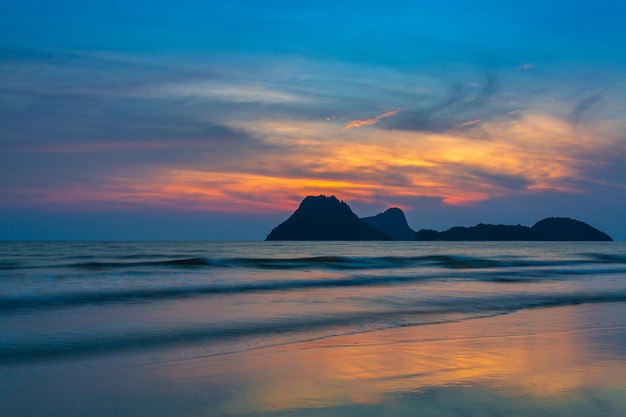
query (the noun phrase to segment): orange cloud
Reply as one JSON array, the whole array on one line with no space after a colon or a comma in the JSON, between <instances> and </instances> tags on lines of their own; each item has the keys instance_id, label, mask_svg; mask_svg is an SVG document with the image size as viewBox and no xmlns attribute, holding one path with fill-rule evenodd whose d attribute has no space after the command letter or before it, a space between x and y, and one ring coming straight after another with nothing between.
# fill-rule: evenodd
<instances>
[{"instance_id":1,"label":"orange cloud","mask_svg":"<svg viewBox=\"0 0 626 417\"><path fill-rule=\"evenodd\" d=\"M336 140L325 140L326 135L332 134L327 125L288 123L264 125L270 142L280 144L291 143L297 145L289 153L265 157L263 173L241 172L223 167L212 170L173 170L163 173L156 182L170 185L162 188L164 195L171 194L176 199L201 199L213 209L219 209L222 201L226 210L275 209L287 210L294 207L304 194L336 194L347 200L374 201L379 195L394 195L400 197L424 196L440 198L447 204L466 205L515 192L537 192L551 190L561 192L578 192L571 180L578 179L593 150L594 139L590 137L583 140L575 137L569 124L554 118L536 115L518 119L483 124L482 128L492 140L475 140L460 134L421 134L385 130L366 131ZM520 189L511 189L492 180L501 177L506 181L509 177L526 185Z\"/></svg>"},{"instance_id":2,"label":"orange cloud","mask_svg":"<svg viewBox=\"0 0 626 417\"><path fill-rule=\"evenodd\" d=\"M475 125L481 122L480 118L475 120L473 120L461 123L456 126L457 129L469 126Z\"/></svg>"},{"instance_id":3,"label":"orange cloud","mask_svg":"<svg viewBox=\"0 0 626 417\"><path fill-rule=\"evenodd\" d=\"M373 125L377 123L380 119L392 116L398 113L398 110L391 110L382 114L375 116L371 118L355 120L349 122L344 126L343 130L354 128L356 128L369 125Z\"/></svg>"},{"instance_id":4,"label":"orange cloud","mask_svg":"<svg viewBox=\"0 0 626 417\"><path fill-rule=\"evenodd\" d=\"M25 190L0 197L4 203L17 205L23 202L88 206L138 204L209 211L254 212L291 211L306 194L336 194L344 200L393 204L388 198L432 197L452 205L470 205L499 196L553 191L572 193L582 191L578 185L588 168L602 163L603 156L615 143L580 126L574 130L570 123L547 114L525 114L513 119L480 122L476 129L451 131L447 133L413 132L379 129L357 129L349 132L325 121L309 122L282 120L261 120L232 123L230 127L243 130L258 137L270 150L211 159L206 165L141 167L103 179L99 185L77 183L48 189Z\"/></svg>"}]
</instances>

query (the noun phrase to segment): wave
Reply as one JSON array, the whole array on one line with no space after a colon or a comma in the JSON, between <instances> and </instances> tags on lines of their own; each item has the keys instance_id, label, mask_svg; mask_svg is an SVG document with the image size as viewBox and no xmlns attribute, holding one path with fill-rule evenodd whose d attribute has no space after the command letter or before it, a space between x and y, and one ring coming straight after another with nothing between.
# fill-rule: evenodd
<instances>
[{"instance_id":1,"label":"wave","mask_svg":"<svg viewBox=\"0 0 626 417\"><path fill-rule=\"evenodd\" d=\"M34 309L39 310L52 308L84 305L115 304L133 302L147 302L163 300L219 295L337 288L346 287L379 287L397 285L408 285L422 282L437 281L467 281L503 284L526 283L535 283L565 279L575 276L592 275L626 274L626 269L544 269L539 271L532 269L511 270L504 273L500 271L482 271L475 273L443 274L439 273L406 275L356 275L333 278L301 279L225 283L206 285L186 285L145 288L132 288L121 290L106 290L57 293L40 295L0 296L0 311Z\"/></svg>"},{"instance_id":2,"label":"wave","mask_svg":"<svg viewBox=\"0 0 626 417\"><path fill-rule=\"evenodd\" d=\"M0 269L9 270L18 269L71 268L86 270L110 270L156 268L243 268L266 269L296 269L309 268L340 270L371 269L391 269L415 267L436 267L450 269L483 269L561 266L592 264L626 264L626 256L603 254L584 254L585 259L561 260L499 259L465 256L443 255L366 257L327 256L283 258L216 258L191 257L170 259L155 259L155 255L128 255L117 258L123 260L104 261L96 260L75 262L31 265L13 261L0 261ZM136 261L128 261L124 259L141 259Z\"/></svg>"},{"instance_id":3,"label":"wave","mask_svg":"<svg viewBox=\"0 0 626 417\"><path fill-rule=\"evenodd\" d=\"M21 269L25 267L26 266L22 263L17 261L11 260L2 260L4 261L0 261L0 270L8 270Z\"/></svg>"},{"instance_id":4,"label":"wave","mask_svg":"<svg viewBox=\"0 0 626 417\"><path fill-rule=\"evenodd\" d=\"M419 307L409 306L404 308L382 311L349 313L310 317L298 317L258 322L231 323L226 325L201 325L120 332L114 334L76 333L45 336L32 340L3 340L0 346L0 364L11 364L113 352L139 350L192 343L261 338L290 335L290 343L306 340L313 335L318 338L385 329L458 321L507 314L526 309L546 308L584 304L626 302L626 292L617 293L598 292L592 293L519 295L504 297L498 296L457 300L453 303L444 299L435 304L432 299L427 305Z\"/></svg>"},{"instance_id":5,"label":"wave","mask_svg":"<svg viewBox=\"0 0 626 417\"><path fill-rule=\"evenodd\" d=\"M279 291L320 288L374 286L379 286L428 280L428 277L408 276L388 276L384 277L368 276L350 277L319 279L270 281L226 284L203 286L196 285L159 288L143 288L113 291L81 292L29 296L5 297L0 298L0 310L37 309L88 304L95 304L148 301L183 298L219 294Z\"/></svg>"},{"instance_id":6,"label":"wave","mask_svg":"<svg viewBox=\"0 0 626 417\"><path fill-rule=\"evenodd\" d=\"M157 266L170 267L188 267L209 266L211 265L210 261L202 258L184 258L180 259L151 261L127 262L104 262L100 261L78 262L66 266L84 269L110 269L136 267L153 267Z\"/></svg>"}]
</instances>

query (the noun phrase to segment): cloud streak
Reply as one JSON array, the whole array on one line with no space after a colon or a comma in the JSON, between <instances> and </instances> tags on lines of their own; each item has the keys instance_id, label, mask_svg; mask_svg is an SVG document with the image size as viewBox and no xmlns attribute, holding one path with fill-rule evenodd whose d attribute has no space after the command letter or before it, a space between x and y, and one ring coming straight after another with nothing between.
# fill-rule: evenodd
<instances>
[{"instance_id":1,"label":"cloud streak","mask_svg":"<svg viewBox=\"0 0 626 417\"><path fill-rule=\"evenodd\" d=\"M399 110L390 110L383 113L370 118L363 119L353 120L345 124L343 128L344 130L366 126L375 125L381 119L393 116L399 112Z\"/></svg>"}]
</instances>

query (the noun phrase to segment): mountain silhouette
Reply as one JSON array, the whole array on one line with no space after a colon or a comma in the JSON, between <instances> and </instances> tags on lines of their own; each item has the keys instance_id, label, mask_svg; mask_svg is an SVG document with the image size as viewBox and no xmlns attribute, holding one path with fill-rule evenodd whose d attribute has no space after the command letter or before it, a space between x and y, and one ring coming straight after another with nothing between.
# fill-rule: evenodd
<instances>
[{"instance_id":1,"label":"mountain silhouette","mask_svg":"<svg viewBox=\"0 0 626 417\"><path fill-rule=\"evenodd\" d=\"M613 239L603 232L583 222L574 219L566 218L547 218L538 222L532 226L531 230L537 240L564 241L612 241Z\"/></svg>"},{"instance_id":2,"label":"mountain silhouette","mask_svg":"<svg viewBox=\"0 0 626 417\"><path fill-rule=\"evenodd\" d=\"M277 240L332 241L343 240L348 241L371 240L464 241L612 241L612 238L603 232L583 222L569 218L550 217L542 220L530 227L519 225L494 225L481 223L471 227L454 227L442 232L426 229L415 232L410 228L401 209L393 207L372 217L359 218L345 202L339 200L334 196L318 195L304 198L297 210L286 220L272 230L267 237L268 241Z\"/></svg>"},{"instance_id":3,"label":"mountain silhouette","mask_svg":"<svg viewBox=\"0 0 626 417\"><path fill-rule=\"evenodd\" d=\"M369 225L393 238L394 240L403 241L415 240L415 231L409 227L404 214L400 208L390 208L385 211L374 216L366 217L359 219L361 220Z\"/></svg>"},{"instance_id":4,"label":"mountain silhouette","mask_svg":"<svg viewBox=\"0 0 626 417\"><path fill-rule=\"evenodd\" d=\"M611 237L597 229L583 222L574 219L553 217L541 220L531 227L523 226L479 224L472 227L454 227L442 232L426 229L422 229L415 234L415 240L422 241L613 241Z\"/></svg>"},{"instance_id":5,"label":"mountain silhouette","mask_svg":"<svg viewBox=\"0 0 626 417\"><path fill-rule=\"evenodd\" d=\"M322 195L319 196L309 196L304 199L297 210L285 221L273 229L265 239L269 241L276 240L387 240L394 240L390 236L362 221L358 217L345 202L339 200L334 196L327 197Z\"/></svg>"}]
</instances>

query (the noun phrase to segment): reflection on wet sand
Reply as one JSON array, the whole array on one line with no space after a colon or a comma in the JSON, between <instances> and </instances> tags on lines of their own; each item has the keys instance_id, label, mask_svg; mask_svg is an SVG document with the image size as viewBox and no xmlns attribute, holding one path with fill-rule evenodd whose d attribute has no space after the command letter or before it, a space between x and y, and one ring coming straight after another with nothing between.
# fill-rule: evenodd
<instances>
[{"instance_id":1,"label":"reflection on wet sand","mask_svg":"<svg viewBox=\"0 0 626 417\"><path fill-rule=\"evenodd\" d=\"M307 410L358 407L361 413L366 404L372 412L380 407L431 408L435 406L424 399L433 398L434 392L454 393L455 398L483 396L482 400L499 409L510 406L524 409L530 404L553 408L555 412L562 406L588 402L590 392L605 393L604 408L626 409L626 396L609 395L616 390L626 394L626 363L623 359L626 352L618 340L625 340L626 330L621 320L625 307L613 305L560 308L521 312L513 315L448 324L413 327L331 338L218 357L197 359L165 368L168 378L190 380L219 379L236 384L237 395L224 395L230 399L216 405L222 411L236 414L267 412L284 412L289 415ZM436 407L446 407L445 402Z\"/></svg>"},{"instance_id":2,"label":"reflection on wet sand","mask_svg":"<svg viewBox=\"0 0 626 417\"><path fill-rule=\"evenodd\" d=\"M530 415L571 416L613 416L626 413L626 305L613 303L525 311L509 315L451 323L410 327L259 348L228 354L218 354L203 344L133 353L18 365L0 369L0 393L13 400L0 408L1 417L88 415L92 417L157 416L392 416L526 416Z\"/></svg>"}]
</instances>

